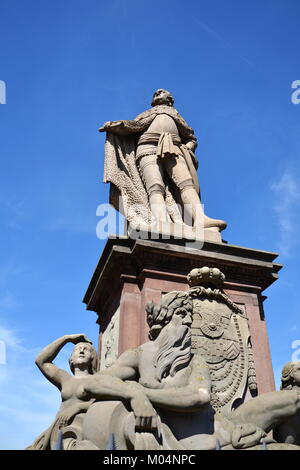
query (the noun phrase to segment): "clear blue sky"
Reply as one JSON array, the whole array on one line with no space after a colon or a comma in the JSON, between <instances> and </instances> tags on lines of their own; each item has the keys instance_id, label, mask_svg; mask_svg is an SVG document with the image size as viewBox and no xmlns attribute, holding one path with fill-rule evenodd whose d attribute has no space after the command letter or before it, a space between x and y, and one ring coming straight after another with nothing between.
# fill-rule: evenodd
<instances>
[{"instance_id":1,"label":"clear blue sky","mask_svg":"<svg viewBox=\"0 0 300 470\"><path fill-rule=\"evenodd\" d=\"M274 368L277 379L281 366L291 358L293 341L300 338L299 311L299 292L300 122L300 106L291 103L292 81L300 79L299 34L300 4L298 0L172 0L110 0L51 0L2 0L0 8L0 77L7 85L7 103L0 106L0 152L2 159L0 179L1 254L0 267L0 340L6 343L6 364L0 364L0 448L25 448L51 421L60 403L59 392L44 379L34 364L34 358L41 348L62 334L85 332L96 344L97 338L96 313L86 311L82 299L104 244L96 236L96 207L108 199L108 187L102 184L104 136L96 131L104 121L131 118L148 108L153 91L162 86L174 94L176 107L194 129L199 141L197 153L200 162L199 175L205 211L211 216L227 220L229 226L223 236L229 243L280 253L279 261L285 265L278 282L266 291L265 309ZM67 368L68 351L63 351L57 363Z\"/></svg>"}]
</instances>

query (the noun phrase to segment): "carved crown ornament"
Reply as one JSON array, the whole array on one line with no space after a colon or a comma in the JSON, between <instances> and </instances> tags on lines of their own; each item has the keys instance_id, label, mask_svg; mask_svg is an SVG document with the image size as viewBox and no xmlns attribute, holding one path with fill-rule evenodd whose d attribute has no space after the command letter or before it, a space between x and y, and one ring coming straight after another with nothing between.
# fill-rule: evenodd
<instances>
[{"instance_id":1,"label":"carved crown ornament","mask_svg":"<svg viewBox=\"0 0 300 470\"><path fill-rule=\"evenodd\" d=\"M217 268L210 268L205 266L201 268L195 268L191 270L187 277L188 283L191 287L208 284L207 285L211 284L218 288L222 287L225 280L225 275Z\"/></svg>"},{"instance_id":2,"label":"carved crown ornament","mask_svg":"<svg viewBox=\"0 0 300 470\"><path fill-rule=\"evenodd\" d=\"M204 267L192 269L187 276L187 280L190 287L188 293L191 297L204 298L212 300L220 301L224 303L235 313L240 315L244 317L244 311L237 305L224 293L222 289L225 279L225 275L217 268L210 268L204 265Z\"/></svg>"}]
</instances>

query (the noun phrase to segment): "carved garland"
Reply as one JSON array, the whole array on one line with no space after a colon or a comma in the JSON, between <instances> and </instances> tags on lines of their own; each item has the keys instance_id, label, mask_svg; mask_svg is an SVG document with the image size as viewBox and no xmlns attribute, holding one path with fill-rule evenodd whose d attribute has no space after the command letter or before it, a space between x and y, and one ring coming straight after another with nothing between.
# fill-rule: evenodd
<instances>
[{"instance_id":1,"label":"carved garland","mask_svg":"<svg viewBox=\"0 0 300 470\"><path fill-rule=\"evenodd\" d=\"M230 372L234 366L234 371L232 372L235 377L234 382L230 387L230 391L228 394L228 386L217 387L217 383L213 380L212 389L212 395L211 404L213 408L217 411L221 409L233 399L237 391L242 380L244 374L245 364L245 354L242 337L237 319L235 316L233 317L240 347L240 353L238 363L230 362L232 364L227 372ZM225 393L224 397L217 396L221 393ZM222 380L218 376L218 380ZM213 372L212 375L216 375Z\"/></svg>"},{"instance_id":2,"label":"carved garland","mask_svg":"<svg viewBox=\"0 0 300 470\"><path fill-rule=\"evenodd\" d=\"M188 293L191 297L204 298L223 301L232 311L232 312L237 314L245 318L246 318L244 311L229 298L225 293L218 289L204 288L206 287L199 286L193 287L189 289Z\"/></svg>"}]
</instances>

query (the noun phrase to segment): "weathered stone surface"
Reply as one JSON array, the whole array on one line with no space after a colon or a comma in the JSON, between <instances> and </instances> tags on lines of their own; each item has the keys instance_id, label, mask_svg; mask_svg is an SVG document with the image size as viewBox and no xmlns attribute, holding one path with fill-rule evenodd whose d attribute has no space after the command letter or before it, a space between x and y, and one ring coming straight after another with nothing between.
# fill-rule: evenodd
<instances>
[{"instance_id":1,"label":"weathered stone surface","mask_svg":"<svg viewBox=\"0 0 300 470\"><path fill-rule=\"evenodd\" d=\"M119 354L118 350L119 340L119 333L120 313L120 309L119 307L113 315L106 329L101 338L102 352L101 357L100 369L106 368L113 364L113 363L117 358Z\"/></svg>"}]
</instances>

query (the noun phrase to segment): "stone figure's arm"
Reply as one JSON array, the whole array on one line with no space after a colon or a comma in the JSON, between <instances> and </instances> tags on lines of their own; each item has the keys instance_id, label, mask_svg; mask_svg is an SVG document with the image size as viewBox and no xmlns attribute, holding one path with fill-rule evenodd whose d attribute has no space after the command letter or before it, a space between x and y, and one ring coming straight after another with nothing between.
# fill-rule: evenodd
<instances>
[{"instance_id":1,"label":"stone figure's arm","mask_svg":"<svg viewBox=\"0 0 300 470\"><path fill-rule=\"evenodd\" d=\"M194 133L194 130L190 127L189 127L187 123L181 115L177 112L177 117L176 122L182 141L182 142L187 148L189 150L193 152L196 150L197 146L197 139Z\"/></svg>"},{"instance_id":2,"label":"stone figure's arm","mask_svg":"<svg viewBox=\"0 0 300 470\"><path fill-rule=\"evenodd\" d=\"M183 145L184 150L190 155L190 159L191 158L195 168L197 169L198 167L198 160L194 152L195 152L196 146L197 146L196 142L190 141L187 142L187 143Z\"/></svg>"},{"instance_id":3,"label":"stone figure's arm","mask_svg":"<svg viewBox=\"0 0 300 470\"><path fill-rule=\"evenodd\" d=\"M194 354L192 361L192 369L189 384L197 389L207 393L210 400L211 387L212 385L210 375L209 368L205 360L198 354Z\"/></svg>"},{"instance_id":4,"label":"stone figure's arm","mask_svg":"<svg viewBox=\"0 0 300 470\"><path fill-rule=\"evenodd\" d=\"M109 121L103 124L103 126L99 128L99 132L107 132L123 136L134 134L136 134L142 132L145 127L146 126L142 123L138 122L134 120L122 120L118 121Z\"/></svg>"},{"instance_id":5,"label":"stone figure's arm","mask_svg":"<svg viewBox=\"0 0 300 470\"><path fill-rule=\"evenodd\" d=\"M197 147L197 139L192 130L190 130L192 131L184 134L186 135L181 135L182 143L185 148L189 153L196 169L198 168L198 162L197 158L195 154L195 151Z\"/></svg>"},{"instance_id":6,"label":"stone figure's arm","mask_svg":"<svg viewBox=\"0 0 300 470\"><path fill-rule=\"evenodd\" d=\"M140 358L139 348L130 349L121 354L117 360L109 367L98 374L102 374L112 376L117 378L121 380L138 380L139 376L139 356Z\"/></svg>"},{"instance_id":7,"label":"stone figure's arm","mask_svg":"<svg viewBox=\"0 0 300 470\"><path fill-rule=\"evenodd\" d=\"M138 376L138 369L139 355L138 348L124 352L111 367L94 375L83 385L83 390L89 397L93 397L99 400L118 400L129 403L135 415L136 430L145 431L150 431L156 429L157 424L156 417L156 412L145 393L145 389L136 382L126 382L126 380L137 380Z\"/></svg>"},{"instance_id":8,"label":"stone figure's arm","mask_svg":"<svg viewBox=\"0 0 300 470\"><path fill-rule=\"evenodd\" d=\"M266 432L268 432L298 413L300 409L300 397L295 390L282 390L260 394L252 399L245 402L233 411L229 420L235 424L248 423L253 424Z\"/></svg>"},{"instance_id":9,"label":"stone figure's arm","mask_svg":"<svg viewBox=\"0 0 300 470\"><path fill-rule=\"evenodd\" d=\"M66 426L71 423L73 419L77 414L82 413L86 413L86 412L91 405L91 404L95 402L95 399L91 399L88 401L79 401L79 400L74 404L63 410L60 414L58 418L59 422L59 426L62 427Z\"/></svg>"},{"instance_id":10,"label":"stone figure's arm","mask_svg":"<svg viewBox=\"0 0 300 470\"><path fill-rule=\"evenodd\" d=\"M144 394L152 404L165 408L184 412L197 410L210 401L210 381L208 367L200 356L194 356L190 365L191 371L188 384L184 381L181 386L167 387L159 389L153 389L145 387L136 382L127 383L123 381L138 379L138 361L139 359L138 350L128 350L120 356L113 366L91 378L85 386L85 390L93 397L100 399L113 399L125 401L130 401L134 400L137 394Z\"/></svg>"},{"instance_id":11,"label":"stone figure's arm","mask_svg":"<svg viewBox=\"0 0 300 470\"><path fill-rule=\"evenodd\" d=\"M185 145L189 151L190 150L191 152L195 152L195 151L197 147L197 139L195 138L193 139L189 139L191 140L186 141Z\"/></svg>"},{"instance_id":12,"label":"stone figure's arm","mask_svg":"<svg viewBox=\"0 0 300 470\"><path fill-rule=\"evenodd\" d=\"M208 367L204 360L199 356L194 356L190 365L191 369L191 373L189 379L188 384L184 381L181 386L167 387L160 389L143 389L146 395L153 405L155 405L172 410L175 410L181 412L196 411L210 402L210 396L211 384Z\"/></svg>"},{"instance_id":13,"label":"stone figure's arm","mask_svg":"<svg viewBox=\"0 0 300 470\"><path fill-rule=\"evenodd\" d=\"M39 354L36 359L36 364L47 379L61 390L62 384L64 380L70 378L70 374L63 370L59 368L54 364L52 362L55 358L59 352L66 344L70 342L74 344L81 342L90 342L84 334L75 334L73 335L65 335L59 338L44 348Z\"/></svg>"},{"instance_id":14,"label":"stone figure's arm","mask_svg":"<svg viewBox=\"0 0 300 470\"><path fill-rule=\"evenodd\" d=\"M139 355L137 349L132 349L125 352L116 360L114 364L107 369L99 372L86 381L84 387L84 391L88 393L91 397L102 400L109 399L113 399L126 401L130 401L133 397L136 391L136 387L132 387L125 382L127 380L138 380L138 369Z\"/></svg>"}]
</instances>

